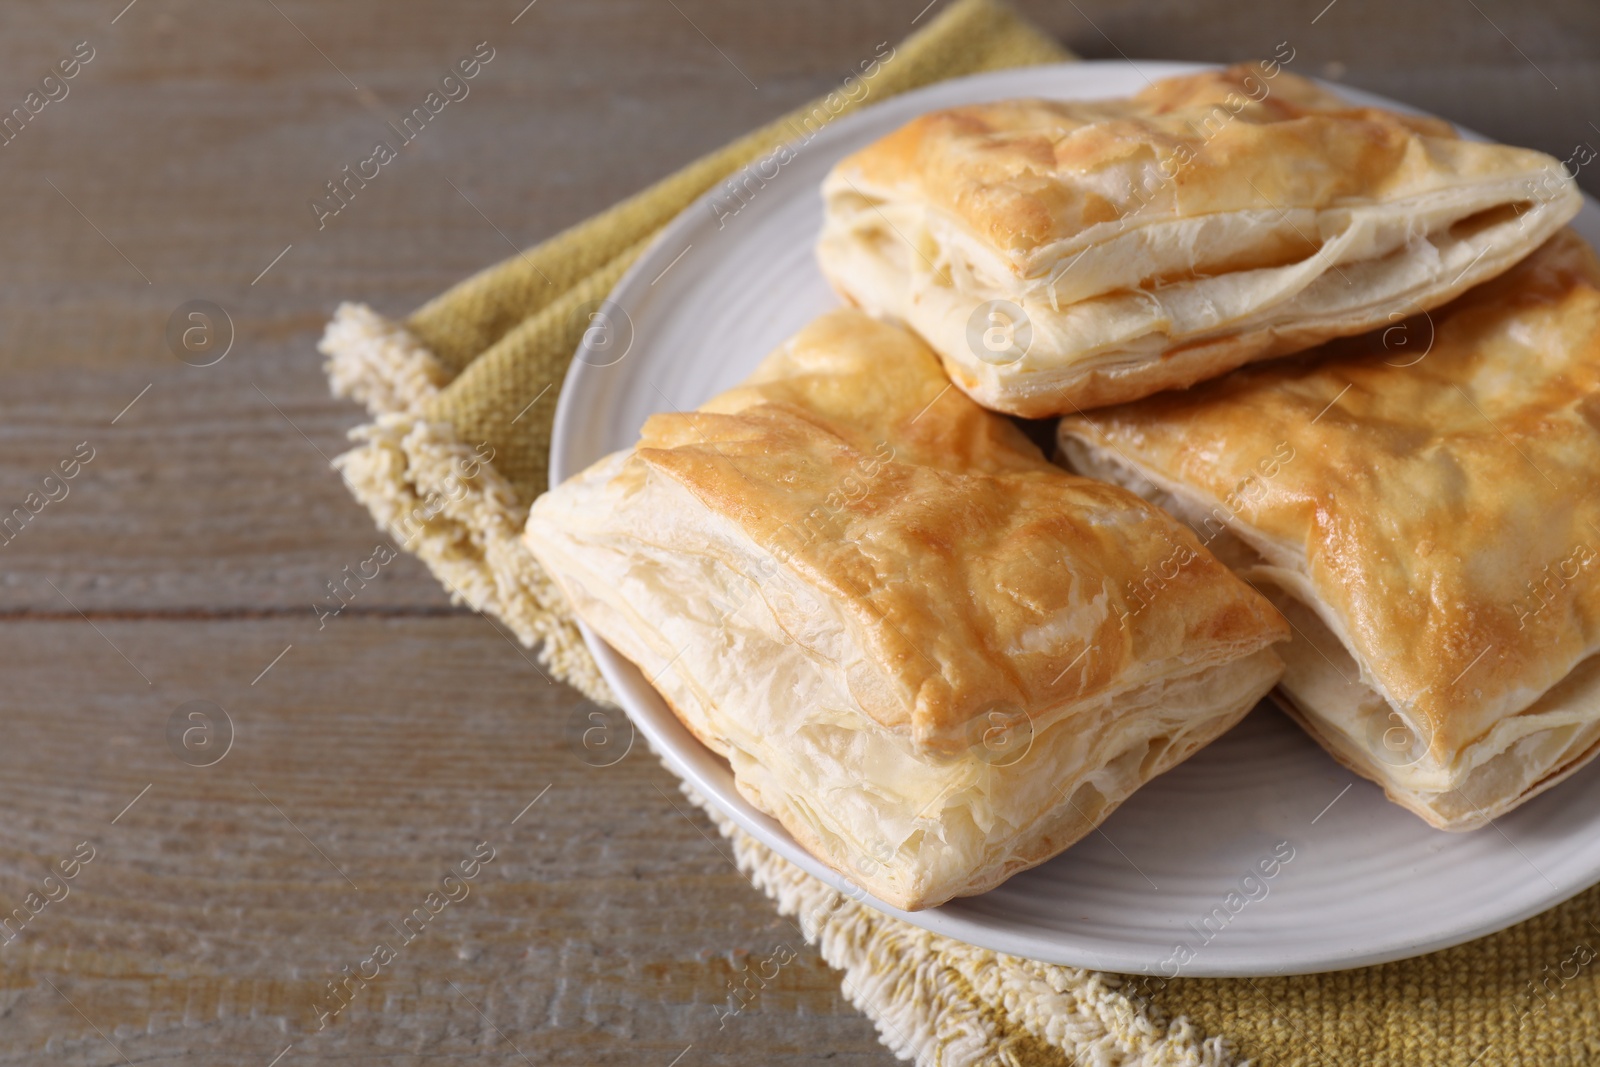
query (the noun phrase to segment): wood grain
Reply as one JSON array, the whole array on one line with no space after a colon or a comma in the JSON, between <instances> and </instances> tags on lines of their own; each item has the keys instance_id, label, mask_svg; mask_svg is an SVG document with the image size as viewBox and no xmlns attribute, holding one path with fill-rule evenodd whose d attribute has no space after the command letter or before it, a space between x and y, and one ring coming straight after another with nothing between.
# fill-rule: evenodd
<instances>
[{"instance_id":1,"label":"wood grain","mask_svg":"<svg viewBox=\"0 0 1600 1067\"><path fill-rule=\"evenodd\" d=\"M381 538L326 464L361 413L329 397L313 345L334 305L348 297L400 315L469 273L576 221L831 84L881 41L903 38L925 4L814 0L759 6L716 0L551 0L205 4L192 0L31 2L0 6L0 114L84 39L96 57L0 154L0 517L85 441L96 457L0 551L5 724L0 749L0 907L17 909L83 841L96 855L0 948L0 1064L269 1064L384 1062L604 1064L890 1062L817 955L804 949L750 1008L720 1028L715 1014L741 961L800 941L729 865L720 842L639 744L608 768L629 729L551 683L488 621L455 609L420 565L402 557L320 630L312 604ZM1240 59L1292 42L1296 69L1397 96L1498 137L1566 155L1579 140L1600 146L1600 9L1587 2L1304 3L1021 3L1022 8L1086 57ZM322 230L307 203L481 41L496 51L474 85ZM343 966L357 966L479 841L496 857L324 1030L312 1005ZM233 321L234 347L213 367L182 364L164 340L173 309L196 298L220 303ZM173 713L196 699L227 709L234 745L214 767L188 766L167 741Z\"/></svg>"},{"instance_id":2,"label":"wood grain","mask_svg":"<svg viewBox=\"0 0 1600 1067\"><path fill-rule=\"evenodd\" d=\"M803 943L723 857L715 831L695 815L626 724L552 685L477 618L336 619L322 632L290 619L167 621L38 622L6 628L11 655L9 744L0 749L0 806L9 814L0 844L0 892L13 907L83 841L95 857L0 948L0 996L11 1024L0 1030L0 1062L34 1063L42 1051L72 1063L117 1063L113 1042L134 1062L203 1054L208 1062L265 1063L292 1042L296 1064L375 1056L396 1064L521 1050L539 1063L667 1062L693 1043L697 1062L746 1062L757 1053L800 1058L821 1042L847 1062L882 1062L869 1026L838 998L836 980L810 952L785 968L752 1007L720 1028L716 1012L742 960ZM192 768L173 753L166 730L175 710L198 698L226 709L234 743L215 765ZM396 929L481 842L495 857L408 944ZM397 958L321 1030L318 1009L334 1008L325 984L370 956L378 942L392 946ZM250 680L288 644L291 651L254 685ZM607 750L593 730L616 731Z\"/></svg>"}]
</instances>

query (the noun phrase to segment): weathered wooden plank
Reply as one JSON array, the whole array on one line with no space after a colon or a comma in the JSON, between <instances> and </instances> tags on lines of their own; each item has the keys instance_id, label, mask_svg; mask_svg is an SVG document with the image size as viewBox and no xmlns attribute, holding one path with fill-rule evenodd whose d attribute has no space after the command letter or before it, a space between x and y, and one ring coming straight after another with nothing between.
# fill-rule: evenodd
<instances>
[{"instance_id":1,"label":"weathered wooden plank","mask_svg":"<svg viewBox=\"0 0 1600 1067\"><path fill-rule=\"evenodd\" d=\"M0 985L11 1022L0 1030L0 1062L27 1062L43 1048L67 1064L117 1061L90 1021L137 1063L212 1048L232 1062L265 1062L292 1041L296 1064L382 1053L398 1063L517 1047L540 1063L668 1062L692 1042L698 1062L787 1061L826 1047L847 1062L884 1062L868 1023L840 1000L836 978L728 863L716 834L677 794L672 779L617 720L616 757L582 741L593 708L542 677L475 617L437 619L342 619L314 639L288 620L99 623L103 636L81 621L0 625L13 666L7 671L6 742L0 746L0 910L24 907L28 892L59 895L0 939ZM176 709L198 698L224 707L235 731L231 750L209 767L188 766L169 745L166 728ZM765 959L780 944L799 953L752 1005L721 1028L715 1011L746 954ZM381 941L397 955L337 1016L325 982L361 965ZM93 853L71 879L44 880L73 851ZM493 851L471 879L440 884L443 875ZM295 647L252 687L251 678L289 642ZM412 919L410 944L395 929L419 906L428 922ZM458 898L429 916L429 892Z\"/></svg>"},{"instance_id":2,"label":"weathered wooden plank","mask_svg":"<svg viewBox=\"0 0 1600 1067\"><path fill-rule=\"evenodd\" d=\"M0 199L7 204L7 255L0 260L0 512L8 515L80 441L97 457L24 535L0 549L0 612L71 610L42 579L51 578L85 611L308 609L331 577L370 554L376 535L325 465L360 412L329 397L313 344L339 299L364 299L398 315L477 269L584 217L825 86L848 55L812 22L809 54L784 50L784 65L756 95L670 6L666 41L696 43L717 62L642 62L653 43L632 14L608 49L634 49L612 86L569 43L602 32L607 22L558 5L533 10L514 27L508 4L416 5L395 9L279 5L331 59L327 61L269 4L228 9L185 3L135 7L113 27L98 4L0 11L0 44L20 59L5 64L0 99L17 96L77 39L90 39L97 55L0 157ZM496 51L467 96L442 115L321 231L306 203L431 88L438 75L483 39ZM189 299L212 299L230 313L236 341L220 364L202 369L178 362L163 337L170 313ZM373 588L370 604L436 606L445 602L431 579L407 561ZM334 64L362 86L353 92Z\"/></svg>"}]
</instances>

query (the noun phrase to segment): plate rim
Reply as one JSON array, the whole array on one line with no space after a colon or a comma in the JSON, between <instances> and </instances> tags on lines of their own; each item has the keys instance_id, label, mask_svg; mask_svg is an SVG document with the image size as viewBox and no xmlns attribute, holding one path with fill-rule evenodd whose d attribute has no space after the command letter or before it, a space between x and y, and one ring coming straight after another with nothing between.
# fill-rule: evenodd
<instances>
[{"instance_id":1,"label":"plate rim","mask_svg":"<svg viewBox=\"0 0 1600 1067\"><path fill-rule=\"evenodd\" d=\"M968 944L1046 963L1128 974L1151 974L1149 959L1083 944L1059 952L1019 933L983 925L968 917L952 917L945 906L912 912L902 911L869 894L804 850L777 821L749 804L735 791L727 763L700 743L670 714L636 706L640 684L654 694L641 672L580 620L579 631L633 726L645 735L653 752L681 779L690 783L723 814L765 846L845 896L889 916ZM1183 969L1181 977L1264 977L1341 971L1426 955L1504 930L1563 903L1600 880L1600 860L1575 884L1532 895L1523 906L1490 919L1470 918L1446 924L1423 938L1391 939L1385 947L1359 947L1343 952L1323 946L1302 953L1286 952L1280 966L1201 958ZM804 141L787 142L793 150L814 153L847 136L859 125L880 122L890 113L906 113L906 119L936 107L957 106L957 102L924 103L949 96L980 95L983 89L1069 72L1081 76L1113 68L1159 78L1225 67L1229 64L1162 60L1085 60L980 73L926 85L839 117ZM666 250L680 245L685 235L706 224L702 215L723 187L719 181L674 217L620 278L605 299L627 309L665 266ZM561 386L552 424L548 467L549 485L556 486L587 464L572 469L573 430L592 379L605 365L583 360L587 342L581 343ZM1345 85L1308 78L1351 101L1414 115L1432 116L1420 108ZM1600 202L1584 192L1584 213L1600 210ZM1465 139L1490 140L1463 126L1452 123ZM1020 88L1006 91L1025 96L1031 90Z\"/></svg>"}]
</instances>

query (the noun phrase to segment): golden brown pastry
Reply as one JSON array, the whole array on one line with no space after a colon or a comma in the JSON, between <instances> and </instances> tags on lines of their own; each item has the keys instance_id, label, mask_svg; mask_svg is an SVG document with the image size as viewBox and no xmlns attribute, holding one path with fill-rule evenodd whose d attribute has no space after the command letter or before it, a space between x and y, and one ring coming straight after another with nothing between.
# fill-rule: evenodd
<instances>
[{"instance_id":1,"label":"golden brown pastry","mask_svg":"<svg viewBox=\"0 0 1600 1067\"><path fill-rule=\"evenodd\" d=\"M1129 485L1190 522L1209 546L1275 600L1296 629L1280 691L1309 732L1346 765L1381 784L1392 799L1444 830L1474 829L1561 780L1593 757L1600 743L1600 388L1600 265L1582 239L1566 230L1514 269L1407 328L1412 344L1385 346L1381 336L1332 344L1305 359L1252 368L1190 390L1063 420L1061 444L1075 468Z\"/></svg>"},{"instance_id":2,"label":"golden brown pastry","mask_svg":"<svg viewBox=\"0 0 1600 1067\"><path fill-rule=\"evenodd\" d=\"M1298 351L1334 337L1354 335L1433 307L1510 267L1564 225L1581 206L1576 184L1554 158L1532 150L1462 140L1445 122L1356 106L1273 64L1254 64L1165 79L1130 98L1083 101L1022 100L969 106L928 114L840 162L825 182L826 221L817 251L823 271L841 295L871 312L906 322L928 340L957 384L986 407L1030 417L1064 414L1190 385L1251 361Z\"/></svg>"},{"instance_id":3,"label":"golden brown pastry","mask_svg":"<svg viewBox=\"0 0 1600 1067\"><path fill-rule=\"evenodd\" d=\"M729 760L741 794L777 819L812 854L892 905L912 910L983 891L1063 850L1098 824L1128 795L1229 728L1272 686L1282 667L1268 645L1288 635L1276 611L1202 548L1187 529L1128 491L1060 471L1009 420L984 411L949 384L928 348L906 331L849 309L823 316L766 359L748 382L692 412L652 416L636 449L611 455L536 501L525 540L585 622L640 668L696 737Z\"/></svg>"}]
</instances>

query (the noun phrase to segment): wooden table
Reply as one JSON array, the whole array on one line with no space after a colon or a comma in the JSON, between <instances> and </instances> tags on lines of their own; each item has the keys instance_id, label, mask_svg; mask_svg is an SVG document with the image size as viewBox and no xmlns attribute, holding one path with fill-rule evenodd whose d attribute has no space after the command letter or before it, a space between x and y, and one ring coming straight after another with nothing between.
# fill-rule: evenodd
<instances>
[{"instance_id":1,"label":"wooden table","mask_svg":"<svg viewBox=\"0 0 1600 1067\"><path fill-rule=\"evenodd\" d=\"M0 910L23 909L0 936L0 1064L459 1062L657 1065L891 1062L824 964L729 865L723 845L626 727L551 684L490 621L455 608L414 560L394 560L336 618L317 619L327 586L370 557L381 537L326 464L361 413L329 397L313 344L341 297L400 314L470 272L579 219L834 82L881 41L901 39L925 0L871 6L828 0L757 6L705 0L389 2L71 0L0 6L0 111L12 108L83 40L93 55L0 150L0 517L31 508L1 547ZM1199 4L1027 3L1028 12L1085 56L1246 59L1290 41L1297 69L1391 94L1500 137L1568 156L1579 141L1600 145L1600 10L1587 0ZM482 41L495 51L480 77L324 229L307 204ZM211 367L180 363L167 343L168 317L194 299L220 304L232 321L233 347ZM802 951L752 1006L720 1028L716 1016L741 961L784 943ZM345 1010L319 1031L329 980L366 967L378 941L400 947ZM428 894L475 849L494 858L448 889L461 899L428 912ZM397 928L419 906L429 921L408 944ZM45 480L63 462L93 452L70 481Z\"/></svg>"}]
</instances>

